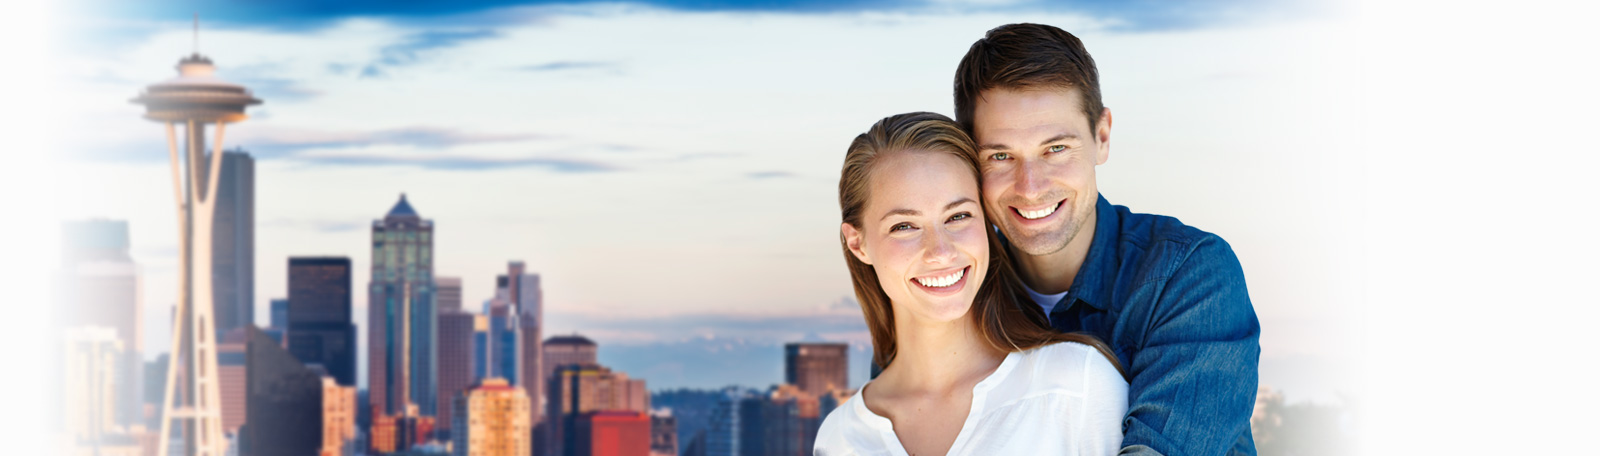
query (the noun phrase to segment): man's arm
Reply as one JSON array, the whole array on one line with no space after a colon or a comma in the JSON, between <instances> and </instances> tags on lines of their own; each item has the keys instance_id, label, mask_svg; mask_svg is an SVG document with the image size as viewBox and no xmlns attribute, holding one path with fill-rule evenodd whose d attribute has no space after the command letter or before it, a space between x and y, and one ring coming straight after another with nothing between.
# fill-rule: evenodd
<instances>
[{"instance_id":1,"label":"man's arm","mask_svg":"<svg viewBox=\"0 0 1600 456\"><path fill-rule=\"evenodd\" d=\"M1218 237L1209 236L1199 241L1165 281L1152 281L1134 294L1155 293L1154 305L1143 309L1129 309L1128 324L1144 325L1143 342L1131 356L1128 416L1124 420L1123 454L1163 454L1167 456L1203 456L1256 453L1248 424L1257 391L1260 325L1249 300L1241 265L1228 244Z\"/></svg>"}]
</instances>

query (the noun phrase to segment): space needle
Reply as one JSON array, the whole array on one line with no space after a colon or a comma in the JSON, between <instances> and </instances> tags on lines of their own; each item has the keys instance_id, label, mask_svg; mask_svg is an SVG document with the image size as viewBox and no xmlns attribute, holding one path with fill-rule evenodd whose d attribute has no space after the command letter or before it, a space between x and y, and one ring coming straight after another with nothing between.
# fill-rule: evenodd
<instances>
[{"instance_id":1,"label":"space needle","mask_svg":"<svg viewBox=\"0 0 1600 456\"><path fill-rule=\"evenodd\" d=\"M224 456L229 444L223 435L213 310L212 241L216 194L221 176L222 148L226 124L246 120L245 107L262 103L242 86L217 79L212 61L198 53L197 45L193 54L178 61L176 77L149 86L131 102L145 106L145 118L165 125L179 224L179 291L172 328L171 357L168 364L157 455L171 455L174 426L182 430L184 454L195 456ZM207 154L206 128L215 129L214 150ZM183 138L181 152L178 131L181 125Z\"/></svg>"}]
</instances>

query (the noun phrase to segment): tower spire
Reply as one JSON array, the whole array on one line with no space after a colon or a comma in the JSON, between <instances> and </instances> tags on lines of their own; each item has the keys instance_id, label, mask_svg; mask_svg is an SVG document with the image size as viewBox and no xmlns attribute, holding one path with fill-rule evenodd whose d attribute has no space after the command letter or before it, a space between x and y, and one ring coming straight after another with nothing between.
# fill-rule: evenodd
<instances>
[{"instance_id":1,"label":"tower spire","mask_svg":"<svg viewBox=\"0 0 1600 456\"><path fill-rule=\"evenodd\" d=\"M198 56L198 12L194 12L193 19L193 53Z\"/></svg>"}]
</instances>

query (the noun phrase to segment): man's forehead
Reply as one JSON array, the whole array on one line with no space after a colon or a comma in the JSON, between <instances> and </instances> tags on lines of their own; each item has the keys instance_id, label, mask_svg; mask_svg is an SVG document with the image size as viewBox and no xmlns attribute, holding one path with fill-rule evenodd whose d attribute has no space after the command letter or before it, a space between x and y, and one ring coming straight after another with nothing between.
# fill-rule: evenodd
<instances>
[{"instance_id":1,"label":"man's forehead","mask_svg":"<svg viewBox=\"0 0 1600 456\"><path fill-rule=\"evenodd\" d=\"M1080 129L1087 126L1087 119L1082 110L1082 96L1075 87L1031 87L1027 88L994 88L981 92L975 105L973 120L974 134L997 133L1004 131L1031 130L1045 128L1056 130L1063 128Z\"/></svg>"}]
</instances>

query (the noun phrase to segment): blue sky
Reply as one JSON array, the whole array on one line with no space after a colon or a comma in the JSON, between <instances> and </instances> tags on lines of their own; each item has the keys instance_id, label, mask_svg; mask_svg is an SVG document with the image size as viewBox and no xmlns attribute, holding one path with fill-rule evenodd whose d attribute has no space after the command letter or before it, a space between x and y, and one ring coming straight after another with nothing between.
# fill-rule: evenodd
<instances>
[{"instance_id":1,"label":"blue sky","mask_svg":"<svg viewBox=\"0 0 1600 456\"><path fill-rule=\"evenodd\" d=\"M354 260L358 288L367 282L367 227L405 193L418 212L436 222L437 275L463 278L467 308L483 301L508 260L522 260L544 277L548 335L579 331L601 342L602 361L655 376L652 388L771 384L781 342L811 338L867 343L837 247L836 167L848 140L884 115L920 110L950 113L949 82L955 63L971 42L996 25L1024 21L1056 24L1081 36L1100 65L1105 96L1117 119L1111 160L1098 170L1101 189L1114 203L1173 216L1227 238L1242 258L1263 326L1263 381L1304 397L1328 398L1351 386L1343 375L1266 374L1271 366L1338 365L1351 356L1338 342L1359 328L1339 285L1350 277L1352 203L1340 197L1362 171L1360 163L1326 161L1338 151L1321 136L1351 123L1351 56L1336 43L1349 32L1332 4L1310 2L1204 1L1196 2L1096 2L1043 6L1022 2L682 2L543 4L488 2L345 2L330 10L299 2L203 2L199 49L217 63L220 77L249 86L265 103L228 131L225 143L257 157L257 321L265 322L268 299L283 296L287 256L346 255ZM96 133L60 138L61 155L83 178L61 183L63 218L106 217L130 220L134 254L144 273L148 357L166 348L165 310L173 298L175 240L164 138L128 101L145 85L173 76L172 65L191 50L190 3L129 4L85 0L61 23L62 104L72 122ZM709 353L732 361L725 378L673 369ZM365 315L366 294L356 293L357 315Z\"/></svg>"}]
</instances>

